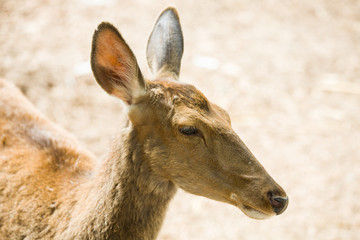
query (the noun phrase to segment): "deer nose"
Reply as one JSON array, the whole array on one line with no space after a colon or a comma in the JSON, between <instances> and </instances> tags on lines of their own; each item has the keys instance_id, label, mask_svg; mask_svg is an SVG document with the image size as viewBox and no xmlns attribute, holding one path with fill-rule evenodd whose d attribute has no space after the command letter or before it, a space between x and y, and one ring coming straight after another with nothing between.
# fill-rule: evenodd
<instances>
[{"instance_id":1,"label":"deer nose","mask_svg":"<svg viewBox=\"0 0 360 240\"><path fill-rule=\"evenodd\" d=\"M275 213L278 215L284 212L286 209L288 205L289 200L288 197L284 197L274 196L273 193L270 192L268 195L270 203L273 208Z\"/></svg>"}]
</instances>

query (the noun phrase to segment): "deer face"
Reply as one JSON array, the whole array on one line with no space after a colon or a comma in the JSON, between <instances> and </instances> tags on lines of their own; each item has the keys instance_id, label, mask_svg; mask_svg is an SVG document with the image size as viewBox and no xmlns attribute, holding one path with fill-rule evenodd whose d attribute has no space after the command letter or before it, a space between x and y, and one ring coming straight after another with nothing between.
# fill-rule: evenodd
<instances>
[{"instance_id":1,"label":"deer face","mask_svg":"<svg viewBox=\"0 0 360 240\"><path fill-rule=\"evenodd\" d=\"M129 105L129 117L142 145L152 171L163 179L171 182L188 192L235 205L251 218L263 219L283 212L289 202L285 192L270 176L232 129L229 115L223 109L207 100L205 96L192 85L177 82L183 49L183 39L179 21L176 11L170 8L164 11L159 18L150 36L147 49L147 55L149 66L156 77L154 81L144 81L135 58L130 49L116 29L108 23L101 23L94 35L92 53L92 67L96 80L108 93L121 99Z\"/></svg>"}]
</instances>

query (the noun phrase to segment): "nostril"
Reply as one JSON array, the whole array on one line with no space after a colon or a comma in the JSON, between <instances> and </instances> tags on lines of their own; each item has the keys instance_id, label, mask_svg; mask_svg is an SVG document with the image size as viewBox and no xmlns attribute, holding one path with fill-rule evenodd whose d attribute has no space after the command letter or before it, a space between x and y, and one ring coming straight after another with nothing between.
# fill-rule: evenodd
<instances>
[{"instance_id":1,"label":"nostril","mask_svg":"<svg viewBox=\"0 0 360 240\"><path fill-rule=\"evenodd\" d=\"M286 208L288 204L288 197L283 197L273 196L273 194L271 193L269 193L268 196L270 203L274 210L277 215L278 215L285 211Z\"/></svg>"}]
</instances>

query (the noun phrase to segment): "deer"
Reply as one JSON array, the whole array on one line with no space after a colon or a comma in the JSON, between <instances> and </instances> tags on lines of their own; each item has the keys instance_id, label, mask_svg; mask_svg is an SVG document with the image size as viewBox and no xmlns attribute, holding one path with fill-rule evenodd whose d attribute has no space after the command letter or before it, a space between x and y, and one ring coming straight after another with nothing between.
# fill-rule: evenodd
<instances>
[{"instance_id":1,"label":"deer","mask_svg":"<svg viewBox=\"0 0 360 240\"><path fill-rule=\"evenodd\" d=\"M94 31L91 52L91 67L96 81L108 94L121 100L124 104L124 115L126 119L117 126L118 132L106 157L98 161L90 151L83 148L73 135L49 120L33 106L14 84L4 80L0 82L0 239L140 239L151 240L157 237L170 201L180 188L190 193L233 205L248 216L255 219L265 219L284 212L288 204L288 197L283 189L273 179L246 146L232 128L229 114L223 109L210 101L195 86L178 81L183 51L183 36L177 11L170 6L161 13L149 37L146 52L147 61L154 78L150 80L144 79L134 54L117 29L111 23L103 22Z\"/></svg>"}]
</instances>

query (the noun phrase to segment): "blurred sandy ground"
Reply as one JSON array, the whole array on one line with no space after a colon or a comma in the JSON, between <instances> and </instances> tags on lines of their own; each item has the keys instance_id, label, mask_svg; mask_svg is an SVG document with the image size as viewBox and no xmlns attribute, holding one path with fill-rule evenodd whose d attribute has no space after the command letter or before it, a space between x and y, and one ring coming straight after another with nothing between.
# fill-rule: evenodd
<instances>
[{"instance_id":1,"label":"blurred sandy ground","mask_svg":"<svg viewBox=\"0 0 360 240\"><path fill-rule=\"evenodd\" d=\"M34 0L30 1L10 0L0 0L0 76L16 83L39 109L50 118L78 136L88 148L101 157L106 151L121 113L121 103L107 96L96 84L90 72L89 61L91 38L94 30L101 21L109 21L117 26L134 51L144 74L149 76L145 59L145 48L148 36L159 13L167 6L175 6L179 12L185 38L185 53L183 58L181 80L196 85L213 101L218 103L230 112L233 122L233 127L270 173L287 191L290 197L289 209L282 215L265 221L258 221L247 218L241 211L231 206L188 194L180 191L171 204L159 238L164 240L177 239L359 239L360 231L360 1L353 0L340 1L330 0L317 0L288 1L272 0L175 1L57 0Z\"/></svg>"}]
</instances>

